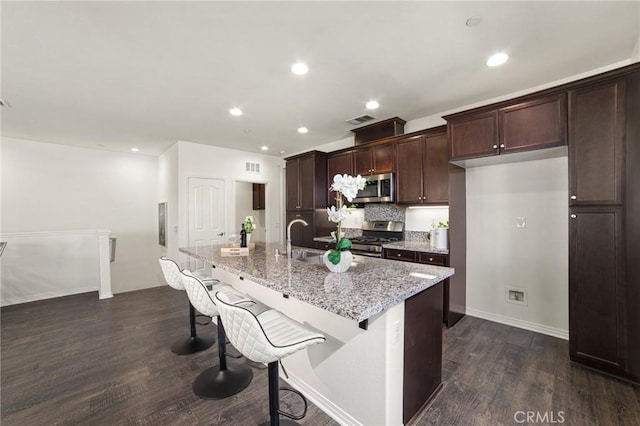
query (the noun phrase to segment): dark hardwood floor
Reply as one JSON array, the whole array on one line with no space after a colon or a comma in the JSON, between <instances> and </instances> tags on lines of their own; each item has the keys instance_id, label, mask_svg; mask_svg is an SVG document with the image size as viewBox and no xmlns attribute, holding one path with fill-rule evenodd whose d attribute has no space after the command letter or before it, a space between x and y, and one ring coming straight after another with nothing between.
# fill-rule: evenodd
<instances>
[{"instance_id":1,"label":"dark hardwood floor","mask_svg":"<svg viewBox=\"0 0 640 426\"><path fill-rule=\"evenodd\" d=\"M192 356L177 356L169 351L172 342L188 334L186 294L164 287L122 294L102 302L92 293L1 308L1 425L114 425L119 424L176 425L255 425L265 420L268 408L266 370L255 366L253 383L238 395L221 401L201 400L193 395L190 384L200 372L216 363L216 346ZM526 423L527 411L548 416L537 424L559 423L560 412L565 425L640 425L640 390L628 384L571 364L568 360L568 342L558 339L466 316L453 328L445 331L443 365L443 388L426 409L414 419L414 424L464 425L469 424L489 425ZM299 423L310 425L336 425L334 421L311 404L306 418ZM283 405L297 409L297 401L282 393ZM215 333L215 327L198 326L199 333ZM229 363L247 362L229 359Z\"/></svg>"}]
</instances>

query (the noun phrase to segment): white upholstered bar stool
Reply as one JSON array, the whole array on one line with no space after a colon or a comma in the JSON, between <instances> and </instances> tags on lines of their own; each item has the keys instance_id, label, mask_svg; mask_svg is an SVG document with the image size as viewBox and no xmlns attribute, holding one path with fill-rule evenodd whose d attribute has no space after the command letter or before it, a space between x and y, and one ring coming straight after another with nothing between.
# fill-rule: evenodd
<instances>
[{"instance_id":1,"label":"white upholstered bar stool","mask_svg":"<svg viewBox=\"0 0 640 426\"><path fill-rule=\"evenodd\" d=\"M211 317L218 317L217 329L218 335L218 354L219 364L207 369L196 378L192 386L194 393L201 398L208 399L222 399L238 393L248 386L253 377L253 370L247 365L227 365L226 358L226 337L223 322L219 316L219 312L214 299L214 293L224 288L227 289L229 303L238 303L246 300L243 296L233 291L230 286L221 284L214 285L210 292L205 284L185 269L182 273L182 282L192 305L201 313Z\"/></svg>"},{"instance_id":2,"label":"white upholstered bar stool","mask_svg":"<svg viewBox=\"0 0 640 426\"><path fill-rule=\"evenodd\" d=\"M176 354L181 355L186 355L196 353L206 349L210 347L214 344L215 340L212 336L197 336L196 329L196 313L193 305L189 301L190 336L187 340L180 339L171 346L171 351ZM164 277L169 286L177 290L184 291L185 289L182 282L182 275L181 270L177 263L172 260L162 256L159 261ZM205 281L210 285L219 281L212 279Z\"/></svg>"},{"instance_id":3,"label":"white upholstered bar stool","mask_svg":"<svg viewBox=\"0 0 640 426\"><path fill-rule=\"evenodd\" d=\"M307 401L301 393L293 389L286 389L299 395L304 400L304 412L299 416L279 410L279 381L278 362L285 357L315 344L325 342L325 337L321 334L317 333L292 320L278 311L270 309L252 310L250 306L245 303L234 304L233 300L225 290L215 291L217 306L221 317L225 323L228 338L238 351L254 362L268 363L269 403L269 421L262 424L271 426L286 425L297 425L297 422L288 419L300 420L305 416L307 409ZM290 418L281 419L280 415Z\"/></svg>"}]
</instances>

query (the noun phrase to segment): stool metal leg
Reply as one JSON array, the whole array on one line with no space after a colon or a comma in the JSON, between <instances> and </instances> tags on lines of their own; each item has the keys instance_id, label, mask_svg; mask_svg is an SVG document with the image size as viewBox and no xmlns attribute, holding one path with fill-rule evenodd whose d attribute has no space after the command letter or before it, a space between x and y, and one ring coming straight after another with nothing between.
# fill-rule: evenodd
<instances>
[{"instance_id":1,"label":"stool metal leg","mask_svg":"<svg viewBox=\"0 0 640 426\"><path fill-rule=\"evenodd\" d=\"M230 366L227 365L225 352L226 336L221 319L218 316L218 348L219 364L206 370L197 377L192 386L194 393L199 397L205 399L222 399L237 394L249 385L253 377L253 371L248 365Z\"/></svg>"},{"instance_id":2,"label":"stool metal leg","mask_svg":"<svg viewBox=\"0 0 640 426\"><path fill-rule=\"evenodd\" d=\"M275 361L268 364L268 381L269 403L269 421L261 424L260 426L287 426L300 425L296 422L286 418L280 418L279 397L279 382L278 361Z\"/></svg>"},{"instance_id":3,"label":"stool metal leg","mask_svg":"<svg viewBox=\"0 0 640 426\"><path fill-rule=\"evenodd\" d=\"M202 351L210 347L214 344L215 340L212 336L197 336L196 331L196 312L194 307L189 302L190 332L190 337L186 340L179 340L174 343L171 348L172 352L179 355L188 355Z\"/></svg>"}]
</instances>

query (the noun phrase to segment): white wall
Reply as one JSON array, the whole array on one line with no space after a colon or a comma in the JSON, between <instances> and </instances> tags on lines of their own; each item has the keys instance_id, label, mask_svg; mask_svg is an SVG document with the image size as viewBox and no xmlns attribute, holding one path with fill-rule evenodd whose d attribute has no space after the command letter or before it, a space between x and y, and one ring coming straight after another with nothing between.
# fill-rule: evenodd
<instances>
[{"instance_id":1,"label":"white wall","mask_svg":"<svg viewBox=\"0 0 640 426\"><path fill-rule=\"evenodd\" d=\"M178 169L179 165L178 156L178 144L175 144L158 157L158 203L163 202L167 202L167 217L166 240L166 247L160 246L160 254L171 258L173 253L177 253L179 243L178 238L179 215L178 189L179 185L178 178ZM163 283L163 279L159 277L158 281Z\"/></svg>"},{"instance_id":2,"label":"white wall","mask_svg":"<svg viewBox=\"0 0 640 426\"><path fill-rule=\"evenodd\" d=\"M239 229L235 230L235 203L233 197L235 181L265 183L267 207L265 214L266 240L272 242L280 242L282 238L282 223L284 216L282 209L282 204L283 191L281 177L285 162L280 158L182 141L178 145L178 175L179 223L178 238L180 247L188 246L188 195L187 186L189 177L215 178L224 179L227 204L226 207L225 232L227 236L234 233L238 233ZM258 173L245 171L245 162L259 163L261 171ZM176 249L171 255L184 261L186 257L180 256Z\"/></svg>"},{"instance_id":3,"label":"white wall","mask_svg":"<svg viewBox=\"0 0 640 426\"><path fill-rule=\"evenodd\" d=\"M150 287L158 284L155 274L159 252L157 241L157 187L158 171L157 158L134 154L119 153L2 137L2 220L0 227L3 233L89 229L110 229L117 238L117 250L116 259L111 268L112 289L115 293Z\"/></svg>"},{"instance_id":4,"label":"white wall","mask_svg":"<svg viewBox=\"0 0 640 426\"><path fill-rule=\"evenodd\" d=\"M499 321L509 317L509 322L561 337L566 337L568 326L568 175L567 157L507 164L467 169L467 306L469 314ZM507 288L524 289L527 293L528 307L505 302L505 293ZM526 229L516 229L516 217L526 217Z\"/></svg>"}]
</instances>

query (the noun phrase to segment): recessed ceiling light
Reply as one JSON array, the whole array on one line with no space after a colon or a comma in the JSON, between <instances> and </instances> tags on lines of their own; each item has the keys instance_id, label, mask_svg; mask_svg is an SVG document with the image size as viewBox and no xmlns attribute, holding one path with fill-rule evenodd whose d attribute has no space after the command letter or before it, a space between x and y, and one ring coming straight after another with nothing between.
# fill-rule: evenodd
<instances>
[{"instance_id":1,"label":"recessed ceiling light","mask_svg":"<svg viewBox=\"0 0 640 426\"><path fill-rule=\"evenodd\" d=\"M140 150L139 148L133 147L129 149L133 152L139 152Z\"/></svg>"},{"instance_id":2,"label":"recessed ceiling light","mask_svg":"<svg viewBox=\"0 0 640 426\"><path fill-rule=\"evenodd\" d=\"M378 102L374 100L369 100L365 105L366 108L370 110L373 110L378 108L379 107L379 103Z\"/></svg>"},{"instance_id":3,"label":"recessed ceiling light","mask_svg":"<svg viewBox=\"0 0 640 426\"><path fill-rule=\"evenodd\" d=\"M262 145L261 150L266 151L270 148L267 146L263 146Z\"/></svg>"},{"instance_id":4,"label":"recessed ceiling light","mask_svg":"<svg viewBox=\"0 0 640 426\"><path fill-rule=\"evenodd\" d=\"M241 116L243 113L241 109L239 108L234 107L229 110L229 113L234 116Z\"/></svg>"},{"instance_id":5,"label":"recessed ceiling light","mask_svg":"<svg viewBox=\"0 0 640 426\"><path fill-rule=\"evenodd\" d=\"M298 133L304 134L308 133L308 129L305 127L301 127L297 129Z\"/></svg>"},{"instance_id":6,"label":"recessed ceiling light","mask_svg":"<svg viewBox=\"0 0 640 426\"><path fill-rule=\"evenodd\" d=\"M507 54L503 53L497 53L493 55L487 60L486 65L492 67L498 66L504 64L508 59L509 58Z\"/></svg>"},{"instance_id":7,"label":"recessed ceiling light","mask_svg":"<svg viewBox=\"0 0 640 426\"><path fill-rule=\"evenodd\" d=\"M303 63L299 62L293 65L292 64L291 70L294 74L299 75L306 75L309 70L308 66Z\"/></svg>"}]
</instances>

